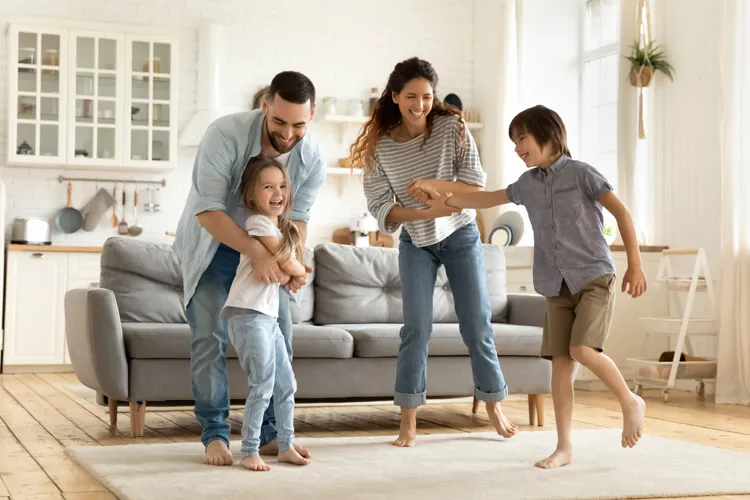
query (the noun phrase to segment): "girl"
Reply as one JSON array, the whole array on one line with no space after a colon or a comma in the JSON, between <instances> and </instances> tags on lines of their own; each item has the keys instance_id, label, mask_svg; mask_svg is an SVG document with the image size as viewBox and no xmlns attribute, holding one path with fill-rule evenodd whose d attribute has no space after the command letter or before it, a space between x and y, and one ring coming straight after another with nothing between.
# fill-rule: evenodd
<instances>
[{"instance_id":1,"label":"girl","mask_svg":"<svg viewBox=\"0 0 750 500\"><path fill-rule=\"evenodd\" d=\"M512 437L518 430L502 413L499 402L507 396L507 387L498 362L491 324L491 311L483 259L483 252L474 211L425 206L427 187L439 192L467 193L482 189L486 180L474 142L458 110L446 107L434 96L438 78L430 63L412 57L396 65L381 96L351 150L352 162L365 170L364 188L369 210L378 220L381 231L393 234L402 223L405 227L400 235L399 268L402 285L404 323L398 357L394 403L401 407L400 434L393 444L402 447L414 446L416 438L416 408L426 402L426 367L433 313L432 299L439 265L444 265L452 290L461 334L470 354L476 398L485 402L487 411L494 428L505 437Z\"/></svg>"},{"instance_id":2,"label":"girl","mask_svg":"<svg viewBox=\"0 0 750 500\"><path fill-rule=\"evenodd\" d=\"M615 298L615 264L603 234L603 205L616 219L627 253L628 266L621 287L635 298L646 292L647 286L632 218L602 174L586 163L572 159L567 146L565 126L557 113L543 106L536 106L520 112L510 123L509 136L516 146L515 151L530 170L506 188L498 191L452 196L430 191L431 199L428 204L438 210L446 207L487 208L512 202L526 207L534 232L534 283L537 292L547 297L546 316L543 329L542 356L552 360L552 392L558 436L557 449L548 457L536 463L537 467L548 469L567 465L572 459L571 429L574 398L573 384L576 362L581 363L599 377L618 398L623 414L622 447L634 447L642 436L645 411L645 402L631 392L614 362L602 352L611 321Z\"/></svg>"},{"instance_id":3,"label":"girl","mask_svg":"<svg viewBox=\"0 0 750 500\"><path fill-rule=\"evenodd\" d=\"M246 403L242 429L241 465L251 470L266 471L270 469L259 455L260 431L264 413L272 395L278 430L279 461L302 465L310 464L310 460L301 456L293 446L294 429L293 424L294 398L296 383L283 337L278 326L279 283L267 284L255 279L250 260L243 254L240 258L236 276L231 286L222 315L227 322L229 337L237 352L242 368L247 373L250 390ZM244 226L250 236L258 238L277 259L282 270L291 276L306 277L306 269L298 259L303 255L298 230L287 216L291 203L287 188L289 181L284 167L276 161L262 156L250 161L243 175L243 200L251 213Z\"/></svg>"}]
</instances>

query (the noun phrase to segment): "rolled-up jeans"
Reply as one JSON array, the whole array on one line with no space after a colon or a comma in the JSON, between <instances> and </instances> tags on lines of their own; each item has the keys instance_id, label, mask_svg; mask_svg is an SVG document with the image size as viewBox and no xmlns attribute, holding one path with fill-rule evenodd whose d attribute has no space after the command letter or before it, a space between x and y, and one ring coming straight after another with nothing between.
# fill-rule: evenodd
<instances>
[{"instance_id":1,"label":"rolled-up jeans","mask_svg":"<svg viewBox=\"0 0 750 500\"><path fill-rule=\"evenodd\" d=\"M205 447L214 439L220 439L229 445L230 437L230 425L226 422L229 415L230 402L226 361L226 348L228 341L227 323L219 317L224 306L239 263L239 253L221 243L211 262L199 281L194 294L186 308L187 319L192 332L191 351L191 379L192 391L195 402L194 412L202 430L201 440ZM284 287L280 287L278 323L291 361L292 355L292 324L289 294ZM261 431L260 447L276 439L276 423L272 399L264 415Z\"/></svg>"}]
</instances>

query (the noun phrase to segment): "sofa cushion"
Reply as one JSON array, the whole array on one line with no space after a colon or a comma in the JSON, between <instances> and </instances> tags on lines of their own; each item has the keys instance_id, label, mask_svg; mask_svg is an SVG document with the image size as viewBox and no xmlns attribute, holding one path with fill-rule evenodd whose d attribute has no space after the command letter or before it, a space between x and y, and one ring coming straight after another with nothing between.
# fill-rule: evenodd
<instances>
[{"instance_id":1,"label":"sofa cushion","mask_svg":"<svg viewBox=\"0 0 750 500\"><path fill-rule=\"evenodd\" d=\"M136 323L123 323L122 328L126 352L128 359L190 359L191 332L188 324ZM332 358L343 359L352 357L354 345L352 336L344 330L334 327L301 324L293 326L293 356L301 358ZM230 342L227 348L227 358L237 358L237 354Z\"/></svg>"},{"instance_id":2,"label":"sofa cushion","mask_svg":"<svg viewBox=\"0 0 750 500\"><path fill-rule=\"evenodd\" d=\"M314 323L322 324L403 323L401 290L397 249L377 247L357 247L332 243L324 243L315 248L316 275L315 280L315 308ZM491 304L492 322L507 323L507 305L505 259L502 248L492 245L483 245L485 269ZM433 323L453 323L457 321L452 293L444 269L441 265L433 294L434 300Z\"/></svg>"},{"instance_id":3,"label":"sofa cushion","mask_svg":"<svg viewBox=\"0 0 750 500\"><path fill-rule=\"evenodd\" d=\"M352 324L338 324L333 326L348 331L354 339L354 357L394 357L398 355L401 324L370 324L366 325ZM542 328L531 326L522 326L493 323L495 347L499 356L539 356L541 347L542 335ZM468 350L460 336L458 324L434 324L428 352L430 356L468 356Z\"/></svg>"},{"instance_id":4,"label":"sofa cushion","mask_svg":"<svg viewBox=\"0 0 750 500\"><path fill-rule=\"evenodd\" d=\"M104 243L101 258L100 287L114 291L121 322L152 323L187 323L183 301L182 277L178 258L170 245L116 237L111 237Z\"/></svg>"}]
</instances>

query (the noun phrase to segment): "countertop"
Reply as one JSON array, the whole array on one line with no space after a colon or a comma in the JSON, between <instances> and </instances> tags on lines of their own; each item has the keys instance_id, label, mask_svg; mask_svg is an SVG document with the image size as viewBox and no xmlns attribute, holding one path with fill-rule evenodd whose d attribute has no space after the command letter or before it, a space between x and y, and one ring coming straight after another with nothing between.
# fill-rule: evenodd
<instances>
[{"instance_id":1,"label":"countertop","mask_svg":"<svg viewBox=\"0 0 750 500\"><path fill-rule=\"evenodd\" d=\"M101 253L103 247L99 246L85 246L63 245L58 245L54 244L50 245L37 245L15 244L8 244L7 251L47 252L61 252L84 253Z\"/></svg>"}]
</instances>

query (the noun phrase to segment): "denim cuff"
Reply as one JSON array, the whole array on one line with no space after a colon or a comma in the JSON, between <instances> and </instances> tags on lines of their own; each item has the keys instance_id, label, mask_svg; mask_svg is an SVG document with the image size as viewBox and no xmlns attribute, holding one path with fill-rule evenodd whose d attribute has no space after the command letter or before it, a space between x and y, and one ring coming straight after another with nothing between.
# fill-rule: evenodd
<instances>
[{"instance_id":1,"label":"denim cuff","mask_svg":"<svg viewBox=\"0 0 750 500\"><path fill-rule=\"evenodd\" d=\"M415 408L422 405L426 404L426 393L408 394L396 392L394 396L394 403L396 406L408 408Z\"/></svg>"},{"instance_id":2,"label":"denim cuff","mask_svg":"<svg viewBox=\"0 0 750 500\"><path fill-rule=\"evenodd\" d=\"M508 390L507 385L501 391L494 393L486 393L475 388L474 395L477 399L486 403L490 403L499 402L503 401L508 395Z\"/></svg>"},{"instance_id":3,"label":"denim cuff","mask_svg":"<svg viewBox=\"0 0 750 500\"><path fill-rule=\"evenodd\" d=\"M293 447L293 442L291 441L278 441L278 448L279 452L282 452L287 450Z\"/></svg>"}]
</instances>

